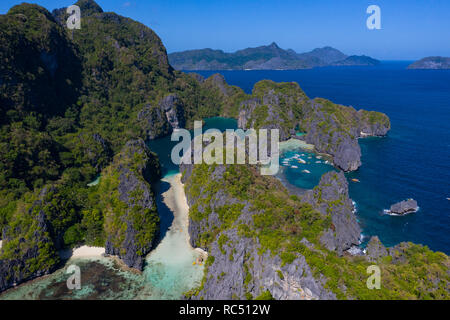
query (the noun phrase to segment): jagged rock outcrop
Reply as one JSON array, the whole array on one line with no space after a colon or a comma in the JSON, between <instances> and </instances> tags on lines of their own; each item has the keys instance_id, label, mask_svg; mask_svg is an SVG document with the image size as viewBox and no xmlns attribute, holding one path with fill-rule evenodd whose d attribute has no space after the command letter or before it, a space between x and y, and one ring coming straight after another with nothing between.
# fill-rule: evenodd
<instances>
[{"instance_id":1,"label":"jagged rock outcrop","mask_svg":"<svg viewBox=\"0 0 450 320\"><path fill-rule=\"evenodd\" d=\"M409 200L402 201L391 206L389 212L389 214L402 215L415 212L418 210L418 206L417 201L412 199L407 199Z\"/></svg>"},{"instance_id":2,"label":"jagged rock outcrop","mask_svg":"<svg viewBox=\"0 0 450 320\"><path fill-rule=\"evenodd\" d=\"M158 106L154 107L150 105L146 105L138 114L138 121L147 139L151 140L165 136L171 133L174 129L183 128L186 123L184 112L184 106L181 100L174 94L170 94L164 98L159 102Z\"/></svg>"},{"instance_id":3,"label":"jagged rock outcrop","mask_svg":"<svg viewBox=\"0 0 450 320\"><path fill-rule=\"evenodd\" d=\"M345 171L353 171L358 169L361 165L361 149L356 139L356 135L352 136L349 132L349 128L344 128L348 123L343 123L336 117L334 113L327 112L326 108L331 102L319 100L314 100L309 102L304 110L305 117L301 121L303 130L307 132L305 139L308 144L313 144L318 152L329 154L333 157L333 163L339 168ZM344 113L350 111L350 109L343 109ZM356 131L357 127L352 129Z\"/></svg>"},{"instance_id":4,"label":"jagged rock outcrop","mask_svg":"<svg viewBox=\"0 0 450 320\"><path fill-rule=\"evenodd\" d=\"M330 215L332 220L332 224L330 228L324 232L320 239L321 242L328 250L335 251L341 256L345 250L349 249L355 245L359 245L359 241L361 230L353 210L353 205L348 193L348 183L343 172L338 173L333 171L323 175L318 186L313 190L306 193L303 200L309 203L323 215Z\"/></svg>"},{"instance_id":5,"label":"jagged rock outcrop","mask_svg":"<svg viewBox=\"0 0 450 320\"><path fill-rule=\"evenodd\" d=\"M208 300L214 300L245 299L251 297L257 297L268 290L275 300L299 300L336 299L335 295L324 288L320 280L315 279L309 266L303 256L298 255L292 263L284 264L278 255L272 256L268 251L262 255L258 252L259 244L252 239L239 236L237 229L232 229L218 235L218 239L226 236L227 243L221 245L220 241L214 241L208 249L208 254L215 259L208 267L208 271L203 289L196 298L202 298Z\"/></svg>"},{"instance_id":6,"label":"jagged rock outcrop","mask_svg":"<svg viewBox=\"0 0 450 320\"><path fill-rule=\"evenodd\" d=\"M386 248L381 242L379 238L377 236L373 236L368 243L366 247L366 259L371 262L375 262L379 259L388 255L388 252Z\"/></svg>"},{"instance_id":7,"label":"jagged rock outcrop","mask_svg":"<svg viewBox=\"0 0 450 320\"><path fill-rule=\"evenodd\" d=\"M175 129L183 128L185 125L184 111L184 107L182 102L177 95L171 94L162 99L159 104L162 109L165 113L167 120L169 123L172 130Z\"/></svg>"},{"instance_id":8,"label":"jagged rock outcrop","mask_svg":"<svg viewBox=\"0 0 450 320\"><path fill-rule=\"evenodd\" d=\"M4 236L2 248L0 250L0 292L26 281L38 277L51 273L55 270L59 262L59 258L51 234L52 227L49 223L43 208L48 205L51 200L48 195L56 191L53 187L44 187L40 193L37 200L27 209L18 213L13 223L3 231Z\"/></svg>"},{"instance_id":9,"label":"jagged rock outcrop","mask_svg":"<svg viewBox=\"0 0 450 320\"><path fill-rule=\"evenodd\" d=\"M215 74L208 78L208 80L209 82L216 87L219 88L220 92L225 96L227 97L231 95L233 92L233 91L228 85L225 80L224 76L220 74Z\"/></svg>"},{"instance_id":10,"label":"jagged rock outcrop","mask_svg":"<svg viewBox=\"0 0 450 320\"><path fill-rule=\"evenodd\" d=\"M151 188L151 183L159 179L159 168L156 156L150 151L142 139L129 141L122 150L115 158L113 163L102 176L101 184L112 184L111 191L109 195L113 204L105 213L105 231L107 236L106 247L106 253L119 256L129 267L142 270L146 254L154 247L159 231L159 217L157 212L155 196ZM120 204L116 203L115 196L120 200Z\"/></svg>"},{"instance_id":11,"label":"jagged rock outcrop","mask_svg":"<svg viewBox=\"0 0 450 320\"><path fill-rule=\"evenodd\" d=\"M359 110L357 113L357 117L358 129L356 133L358 137L376 136L381 137L387 135L390 129L390 122L388 117L378 112L371 112L364 110Z\"/></svg>"}]
</instances>

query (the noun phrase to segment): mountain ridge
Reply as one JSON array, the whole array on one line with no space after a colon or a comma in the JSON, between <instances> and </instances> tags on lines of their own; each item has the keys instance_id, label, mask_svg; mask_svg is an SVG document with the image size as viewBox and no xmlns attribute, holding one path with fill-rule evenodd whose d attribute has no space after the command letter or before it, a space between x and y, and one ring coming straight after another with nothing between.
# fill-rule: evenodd
<instances>
[{"instance_id":1,"label":"mountain ridge","mask_svg":"<svg viewBox=\"0 0 450 320\"><path fill-rule=\"evenodd\" d=\"M275 41L269 45L243 49L233 52L225 52L222 50L208 48L173 52L168 55L170 64L177 70L284 70L307 69L316 67L331 66L377 65L380 61L364 55L360 56L353 55L349 56L334 48L327 46L320 48L316 48L311 51L303 53L298 53L292 49L283 49L278 46Z\"/></svg>"}]
</instances>

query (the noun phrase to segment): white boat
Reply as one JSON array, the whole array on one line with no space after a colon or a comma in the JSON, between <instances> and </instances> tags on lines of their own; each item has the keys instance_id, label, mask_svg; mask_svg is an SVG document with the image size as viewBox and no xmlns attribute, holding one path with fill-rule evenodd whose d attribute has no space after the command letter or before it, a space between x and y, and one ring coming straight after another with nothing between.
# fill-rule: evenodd
<instances>
[{"instance_id":1,"label":"white boat","mask_svg":"<svg viewBox=\"0 0 450 320\"><path fill-rule=\"evenodd\" d=\"M297 166L291 166L291 168L297 169L299 167Z\"/></svg>"},{"instance_id":2,"label":"white boat","mask_svg":"<svg viewBox=\"0 0 450 320\"><path fill-rule=\"evenodd\" d=\"M298 162L299 162L303 164L306 164L306 161L300 158L299 157Z\"/></svg>"},{"instance_id":3,"label":"white boat","mask_svg":"<svg viewBox=\"0 0 450 320\"><path fill-rule=\"evenodd\" d=\"M312 173L310 171L305 169L306 170L301 171L308 174Z\"/></svg>"}]
</instances>

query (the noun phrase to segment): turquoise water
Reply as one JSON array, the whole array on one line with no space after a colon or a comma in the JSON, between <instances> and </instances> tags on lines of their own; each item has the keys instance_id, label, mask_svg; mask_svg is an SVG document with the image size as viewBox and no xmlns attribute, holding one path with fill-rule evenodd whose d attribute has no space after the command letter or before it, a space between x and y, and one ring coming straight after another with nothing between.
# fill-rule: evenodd
<instances>
[{"instance_id":1,"label":"turquoise water","mask_svg":"<svg viewBox=\"0 0 450 320\"><path fill-rule=\"evenodd\" d=\"M121 271L118 265L112 260L105 258L91 259L76 259L72 260L63 268L48 276L37 279L10 290L0 296L0 300L51 300L58 299L62 300L71 299L82 299L87 300L100 299L104 300L123 299L132 299L136 297L137 293L141 294L145 292L145 288L141 288L142 276L127 272ZM71 274L66 273L68 266L73 264L79 266L81 271L81 290L68 290L66 283Z\"/></svg>"},{"instance_id":2,"label":"turquoise water","mask_svg":"<svg viewBox=\"0 0 450 320\"><path fill-rule=\"evenodd\" d=\"M171 152L174 146L178 144L178 142L171 141L171 137L167 136L162 138L151 141L148 144L150 148L153 152L157 153L160 161L162 174L164 176L178 173L179 169L177 165L173 164L171 160ZM223 132L227 129L237 129L237 124L236 120L227 118L217 117L212 117L204 120L204 124L202 128L203 132L210 129L217 129ZM192 138L194 137L194 133L192 129L191 132ZM199 121L202 119L196 119Z\"/></svg>"},{"instance_id":3,"label":"turquoise water","mask_svg":"<svg viewBox=\"0 0 450 320\"><path fill-rule=\"evenodd\" d=\"M391 118L392 129L386 138L369 138L359 140L362 151L362 167L357 171L346 175L350 179L360 179L360 183L350 182L350 196L357 203L359 220L366 236L378 235L385 245L391 246L403 241L409 241L427 245L434 250L438 250L450 254L450 200L450 154L450 70L406 70L409 62L385 62L375 67L330 67L291 71L221 71L229 84L240 86L249 94L255 83L264 79L270 79L278 82L297 81L309 97L323 97L337 103L386 113ZM383 214L383 209L389 208L391 204L411 197L417 200L420 207L419 212L407 216L395 217ZM304 182L296 182L297 172L288 170L287 179L302 187ZM202 72L203 77L216 72Z\"/></svg>"},{"instance_id":4,"label":"turquoise water","mask_svg":"<svg viewBox=\"0 0 450 320\"><path fill-rule=\"evenodd\" d=\"M334 169L327 159L325 159L321 156L304 150L291 150L293 151L288 151L282 154L280 158L280 164L282 168L284 176L286 177L289 183L302 189L312 189L318 184L322 175Z\"/></svg>"},{"instance_id":5,"label":"turquoise water","mask_svg":"<svg viewBox=\"0 0 450 320\"><path fill-rule=\"evenodd\" d=\"M100 176L100 175L96 177L97 178L86 186L90 187L97 186L100 182L101 177Z\"/></svg>"}]
</instances>

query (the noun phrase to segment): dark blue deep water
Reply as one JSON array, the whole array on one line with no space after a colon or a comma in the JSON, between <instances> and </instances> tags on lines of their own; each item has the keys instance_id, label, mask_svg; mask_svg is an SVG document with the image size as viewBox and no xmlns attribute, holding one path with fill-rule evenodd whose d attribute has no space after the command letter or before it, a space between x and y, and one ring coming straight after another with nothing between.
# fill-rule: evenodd
<instances>
[{"instance_id":1,"label":"dark blue deep water","mask_svg":"<svg viewBox=\"0 0 450 320\"><path fill-rule=\"evenodd\" d=\"M310 98L323 97L340 104L384 112L390 117L392 128L387 137L360 139L363 166L357 171L347 175L349 179L358 178L360 183L350 182L350 195L357 204L358 216L365 236L378 235L384 244L390 246L403 241L410 241L427 245L434 250L438 250L450 254L450 201L446 200L450 195L450 70L406 70L408 62L385 62L376 67L332 67L293 71L221 71L228 83L239 86L249 93L257 81L267 79L279 82L296 81ZM412 197L418 201L420 209L417 213L401 217L385 216L382 211L395 202ZM291 183L296 184L297 178L290 177L289 170L285 170L287 177ZM198 72L204 76L208 76L215 72Z\"/></svg>"}]
</instances>

